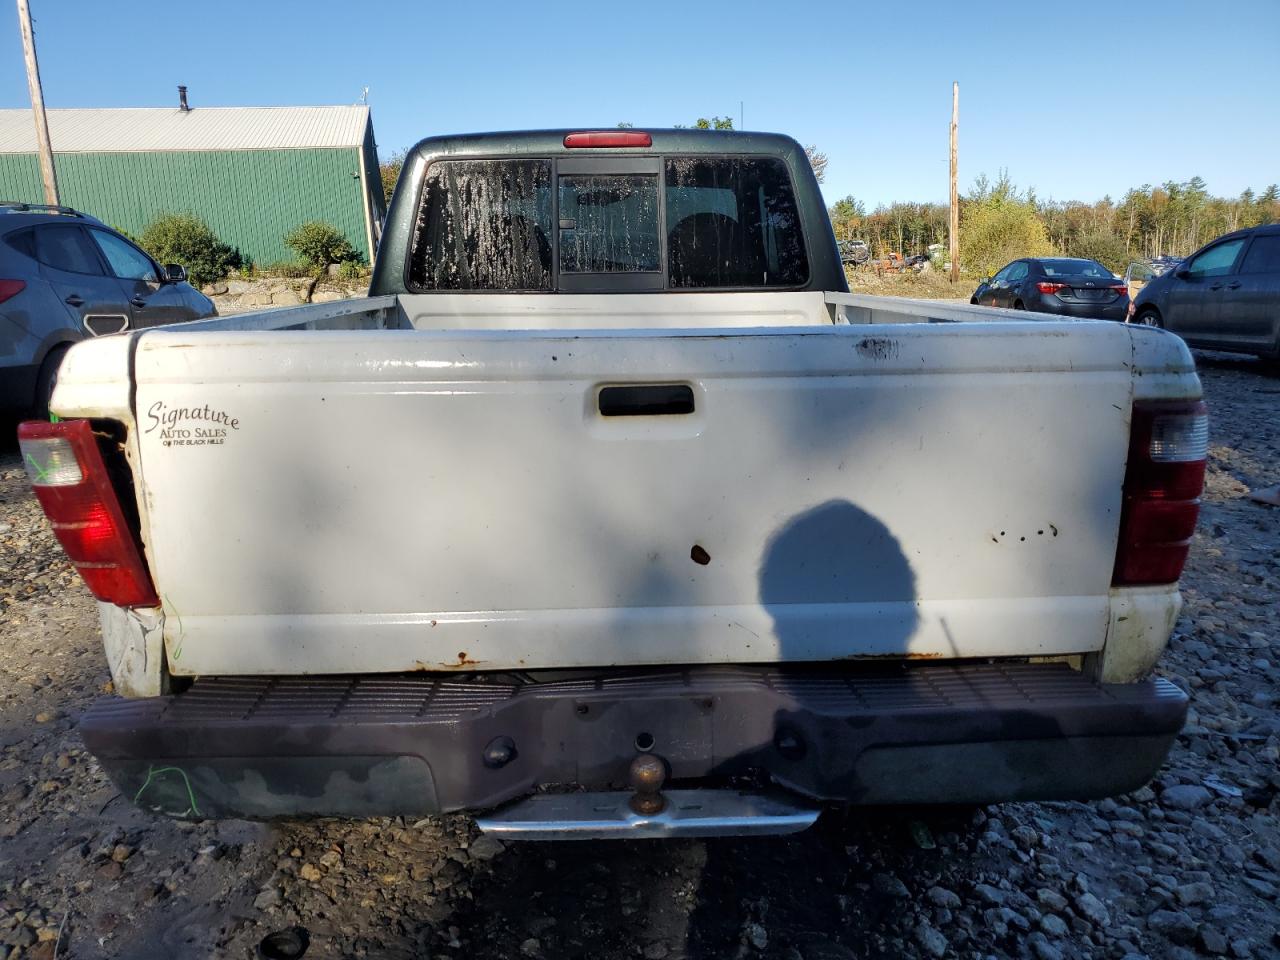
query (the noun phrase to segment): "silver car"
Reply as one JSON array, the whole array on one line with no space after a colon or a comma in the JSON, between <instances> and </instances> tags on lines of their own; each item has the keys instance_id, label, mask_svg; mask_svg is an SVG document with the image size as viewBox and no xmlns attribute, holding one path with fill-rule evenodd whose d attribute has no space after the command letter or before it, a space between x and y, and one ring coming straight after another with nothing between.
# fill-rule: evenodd
<instances>
[{"instance_id":1,"label":"silver car","mask_svg":"<svg viewBox=\"0 0 1280 960\"><path fill-rule=\"evenodd\" d=\"M188 284L184 267L174 264L162 267L127 238L91 217L67 207L0 202L0 414L28 411L44 417L58 366L69 345L87 337L216 315L214 303Z\"/></svg>"}]
</instances>

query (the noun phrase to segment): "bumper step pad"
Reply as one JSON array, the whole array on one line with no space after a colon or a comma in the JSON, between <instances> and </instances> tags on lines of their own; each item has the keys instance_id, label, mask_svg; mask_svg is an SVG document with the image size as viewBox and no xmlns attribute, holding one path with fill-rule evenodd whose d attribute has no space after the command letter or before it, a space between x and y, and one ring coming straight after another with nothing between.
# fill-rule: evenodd
<instances>
[{"instance_id":1,"label":"bumper step pad","mask_svg":"<svg viewBox=\"0 0 1280 960\"><path fill-rule=\"evenodd\" d=\"M552 784L599 792L626 788L627 767L639 749L652 749L667 761L674 787L693 781L725 784L742 775L770 781L813 800L874 804L1089 798L1132 790L1153 776L1186 717L1187 697L1167 680L1102 686L1061 664L848 664L777 667L713 667L557 673L552 681L536 675L432 675L200 679L178 696L134 700L100 699L81 720L82 738L127 796L146 808L180 816L421 815L457 810L488 810Z\"/></svg>"},{"instance_id":2,"label":"bumper step pad","mask_svg":"<svg viewBox=\"0 0 1280 960\"><path fill-rule=\"evenodd\" d=\"M626 792L541 794L521 800L477 819L477 826L483 831L508 840L654 839L670 837L747 836L769 836L796 833L812 825L821 810L784 796L756 795L735 790L667 790L664 809L652 815L637 814L628 803L632 795Z\"/></svg>"}]
</instances>

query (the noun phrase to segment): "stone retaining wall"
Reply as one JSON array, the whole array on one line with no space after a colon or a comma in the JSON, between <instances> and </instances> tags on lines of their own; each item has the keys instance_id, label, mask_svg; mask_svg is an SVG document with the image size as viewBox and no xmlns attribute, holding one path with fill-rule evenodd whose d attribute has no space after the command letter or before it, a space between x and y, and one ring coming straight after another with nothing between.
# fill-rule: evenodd
<instances>
[{"instance_id":1,"label":"stone retaining wall","mask_svg":"<svg viewBox=\"0 0 1280 960\"><path fill-rule=\"evenodd\" d=\"M367 283L355 283L340 281L335 278L276 278L249 280L231 278L206 285L201 291L213 300L220 315L226 315L270 308L331 301L367 295Z\"/></svg>"}]
</instances>

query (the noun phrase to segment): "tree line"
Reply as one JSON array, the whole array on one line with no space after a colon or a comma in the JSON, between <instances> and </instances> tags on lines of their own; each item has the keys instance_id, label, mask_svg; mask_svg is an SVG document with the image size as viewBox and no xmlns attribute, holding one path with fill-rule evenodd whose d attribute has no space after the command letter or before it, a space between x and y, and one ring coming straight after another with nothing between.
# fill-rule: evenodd
<instances>
[{"instance_id":1,"label":"tree line","mask_svg":"<svg viewBox=\"0 0 1280 960\"><path fill-rule=\"evenodd\" d=\"M1204 180L1197 176L1183 182L1168 181L1157 186L1147 184L1128 190L1118 202L1108 196L1094 202L1042 200L1033 189L1020 190L1004 170L993 182L983 174L960 200L961 263L967 273L983 275L1017 257L1055 254L1093 258L1120 272L1132 259L1160 255L1185 256L1215 237L1236 229L1280 221L1280 188L1273 184L1259 194L1248 188L1236 197L1211 196ZM865 239L878 257L894 251L910 255L947 240L948 206L944 203L898 202L880 205L870 212L852 195L833 203L829 212L838 239Z\"/></svg>"}]
</instances>

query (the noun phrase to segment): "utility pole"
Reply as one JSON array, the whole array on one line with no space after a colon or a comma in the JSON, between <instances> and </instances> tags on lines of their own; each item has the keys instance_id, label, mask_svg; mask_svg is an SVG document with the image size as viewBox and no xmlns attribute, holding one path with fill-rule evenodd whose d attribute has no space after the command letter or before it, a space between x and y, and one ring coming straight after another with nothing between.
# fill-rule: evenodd
<instances>
[{"instance_id":1,"label":"utility pole","mask_svg":"<svg viewBox=\"0 0 1280 960\"><path fill-rule=\"evenodd\" d=\"M953 283L958 282L960 273L959 254L959 216L957 183L958 171L957 146L958 132L958 113L959 87L958 82L953 82L953 93L952 116L950 127L950 184L949 207L949 252L951 264L950 279Z\"/></svg>"},{"instance_id":2,"label":"utility pole","mask_svg":"<svg viewBox=\"0 0 1280 960\"><path fill-rule=\"evenodd\" d=\"M27 75L36 131L37 145L46 204L59 205L58 188L36 54L35 45L28 4L28 0L16 0Z\"/></svg>"}]
</instances>

